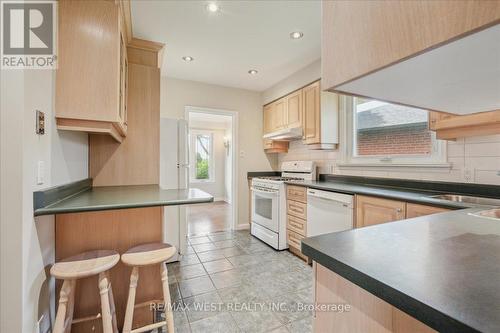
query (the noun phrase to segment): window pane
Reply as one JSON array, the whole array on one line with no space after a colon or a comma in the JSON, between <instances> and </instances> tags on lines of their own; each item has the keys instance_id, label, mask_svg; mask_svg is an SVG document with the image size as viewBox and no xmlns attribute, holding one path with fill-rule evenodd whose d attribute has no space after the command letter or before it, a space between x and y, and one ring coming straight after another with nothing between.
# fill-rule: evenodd
<instances>
[{"instance_id":1,"label":"window pane","mask_svg":"<svg viewBox=\"0 0 500 333\"><path fill-rule=\"evenodd\" d=\"M356 138L354 146L354 155L360 156L381 155L385 156L392 155L430 155L432 151L432 136L427 127L428 115L428 111L420 109L396 105L384 102L359 98L353 98L354 104L354 137Z\"/></svg>"},{"instance_id":2,"label":"window pane","mask_svg":"<svg viewBox=\"0 0 500 333\"><path fill-rule=\"evenodd\" d=\"M210 149L210 136L206 135L198 134L196 137L196 168L195 179L209 179Z\"/></svg>"}]
</instances>

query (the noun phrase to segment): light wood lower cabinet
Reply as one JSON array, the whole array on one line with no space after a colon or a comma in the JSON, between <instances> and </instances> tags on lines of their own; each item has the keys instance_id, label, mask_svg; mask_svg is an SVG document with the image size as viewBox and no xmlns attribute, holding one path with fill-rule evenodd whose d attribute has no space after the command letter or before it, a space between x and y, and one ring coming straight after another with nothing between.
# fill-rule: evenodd
<instances>
[{"instance_id":1,"label":"light wood lower cabinet","mask_svg":"<svg viewBox=\"0 0 500 333\"><path fill-rule=\"evenodd\" d=\"M288 218L287 229L299 234L303 236L306 236L307 229L307 224L306 220L290 215L288 215Z\"/></svg>"},{"instance_id":2,"label":"light wood lower cabinet","mask_svg":"<svg viewBox=\"0 0 500 333\"><path fill-rule=\"evenodd\" d=\"M289 185L287 187L287 199L304 203L307 203L307 188L305 187Z\"/></svg>"},{"instance_id":3,"label":"light wood lower cabinet","mask_svg":"<svg viewBox=\"0 0 500 333\"><path fill-rule=\"evenodd\" d=\"M307 204L305 203L292 200L287 200L287 211L288 215L290 215L306 220L307 218Z\"/></svg>"},{"instance_id":4,"label":"light wood lower cabinet","mask_svg":"<svg viewBox=\"0 0 500 333\"><path fill-rule=\"evenodd\" d=\"M367 196L357 195L356 198L356 227L362 227L404 219L406 215L406 203L401 201L385 199Z\"/></svg>"},{"instance_id":5,"label":"light wood lower cabinet","mask_svg":"<svg viewBox=\"0 0 500 333\"><path fill-rule=\"evenodd\" d=\"M376 197L360 195L356 195L356 220L355 224L357 228L389 222L401 220L407 218L412 218L448 211L451 209L426 205L412 203L408 203L403 201L393 200Z\"/></svg>"},{"instance_id":6,"label":"light wood lower cabinet","mask_svg":"<svg viewBox=\"0 0 500 333\"><path fill-rule=\"evenodd\" d=\"M338 311L317 311L314 316L314 332L320 333L325 332L392 332L401 333L416 332L427 333L435 331L426 325L396 308L386 302L338 275L320 264L314 263L313 268L315 280L315 304L342 304L351 306L349 311L340 312Z\"/></svg>"},{"instance_id":7,"label":"light wood lower cabinet","mask_svg":"<svg viewBox=\"0 0 500 333\"><path fill-rule=\"evenodd\" d=\"M406 209L406 218L411 218L439 213L443 212L450 211L450 209L444 208L425 205L420 204L408 203L407 202Z\"/></svg>"},{"instance_id":8,"label":"light wood lower cabinet","mask_svg":"<svg viewBox=\"0 0 500 333\"><path fill-rule=\"evenodd\" d=\"M301 253L301 240L307 236L307 188L298 186L288 185L286 190L287 196L287 242L289 247L289 251L309 262L309 258Z\"/></svg>"}]
</instances>

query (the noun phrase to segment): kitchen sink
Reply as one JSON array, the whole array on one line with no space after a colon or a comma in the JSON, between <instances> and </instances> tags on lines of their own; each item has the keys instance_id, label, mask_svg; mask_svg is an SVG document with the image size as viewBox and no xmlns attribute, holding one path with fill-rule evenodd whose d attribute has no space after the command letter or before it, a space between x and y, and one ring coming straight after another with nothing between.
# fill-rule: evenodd
<instances>
[{"instance_id":1,"label":"kitchen sink","mask_svg":"<svg viewBox=\"0 0 500 333\"><path fill-rule=\"evenodd\" d=\"M488 218L499 219L500 221L500 208L497 208L493 209L485 210L474 213L471 213L469 214L475 216L480 217L484 217Z\"/></svg>"},{"instance_id":2,"label":"kitchen sink","mask_svg":"<svg viewBox=\"0 0 500 333\"><path fill-rule=\"evenodd\" d=\"M452 194L443 194L439 195L429 196L432 198L448 201L465 203L470 204L485 205L496 206L500 206L500 199L480 197L469 196Z\"/></svg>"}]
</instances>

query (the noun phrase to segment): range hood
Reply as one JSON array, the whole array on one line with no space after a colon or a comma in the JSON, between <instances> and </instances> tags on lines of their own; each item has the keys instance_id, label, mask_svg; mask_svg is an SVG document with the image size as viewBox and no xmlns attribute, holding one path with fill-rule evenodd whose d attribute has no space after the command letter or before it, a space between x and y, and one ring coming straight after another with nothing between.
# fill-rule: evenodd
<instances>
[{"instance_id":1,"label":"range hood","mask_svg":"<svg viewBox=\"0 0 500 333\"><path fill-rule=\"evenodd\" d=\"M302 138L303 134L303 131L301 127L296 127L292 128L286 128L266 134L262 137L265 139L275 140L288 141L296 139Z\"/></svg>"}]
</instances>

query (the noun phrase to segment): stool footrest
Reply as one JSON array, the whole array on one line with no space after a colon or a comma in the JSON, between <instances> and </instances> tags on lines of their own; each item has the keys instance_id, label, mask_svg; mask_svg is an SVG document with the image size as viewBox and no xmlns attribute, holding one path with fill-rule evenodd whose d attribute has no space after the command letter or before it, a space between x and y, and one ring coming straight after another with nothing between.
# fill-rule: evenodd
<instances>
[{"instance_id":1,"label":"stool footrest","mask_svg":"<svg viewBox=\"0 0 500 333\"><path fill-rule=\"evenodd\" d=\"M138 333L145 332L167 325L166 321L162 321L156 323L150 324L146 326L135 329L130 332L134 333Z\"/></svg>"}]
</instances>

